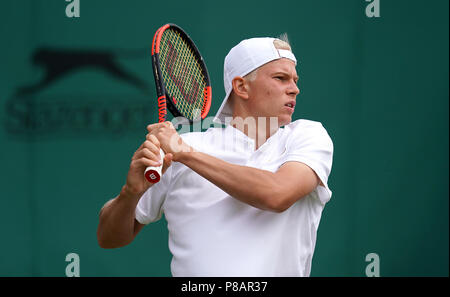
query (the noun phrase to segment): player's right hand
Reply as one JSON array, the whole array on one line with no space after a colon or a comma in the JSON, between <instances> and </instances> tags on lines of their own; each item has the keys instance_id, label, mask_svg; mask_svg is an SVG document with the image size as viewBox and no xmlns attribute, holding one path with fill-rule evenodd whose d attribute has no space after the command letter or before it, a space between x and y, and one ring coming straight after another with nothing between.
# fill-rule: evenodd
<instances>
[{"instance_id":1,"label":"player's right hand","mask_svg":"<svg viewBox=\"0 0 450 297\"><path fill-rule=\"evenodd\" d=\"M153 185L153 183L148 182L144 175L145 169L150 166L159 166L163 163L162 173L164 173L171 164L173 155L169 153L165 155L164 160L161 160L160 151L160 143L155 135L147 134L146 139L136 151L132 157L127 177L126 186L126 190L131 194L138 195L142 195L147 189Z\"/></svg>"}]
</instances>

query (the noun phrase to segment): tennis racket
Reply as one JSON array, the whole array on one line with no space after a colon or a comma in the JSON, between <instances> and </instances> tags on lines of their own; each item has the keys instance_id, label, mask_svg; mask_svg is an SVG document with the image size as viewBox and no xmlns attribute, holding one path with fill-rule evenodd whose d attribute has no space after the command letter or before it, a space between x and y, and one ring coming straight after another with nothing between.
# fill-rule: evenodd
<instances>
[{"instance_id":1,"label":"tennis racket","mask_svg":"<svg viewBox=\"0 0 450 297\"><path fill-rule=\"evenodd\" d=\"M166 121L167 113L168 109L174 117L183 117L189 120L190 125L194 122L205 118L209 111L211 104L212 92L207 68L201 55L191 38L178 26L174 24L166 24L157 30L153 38L152 45L152 65L157 94L158 118L158 122L162 122ZM158 167L147 167L145 171L145 176L148 181L152 183L159 182L162 172L162 165ZM162 160L164 157L164 152L161 148L160 152Z\"/></svg>"}]
</instances>

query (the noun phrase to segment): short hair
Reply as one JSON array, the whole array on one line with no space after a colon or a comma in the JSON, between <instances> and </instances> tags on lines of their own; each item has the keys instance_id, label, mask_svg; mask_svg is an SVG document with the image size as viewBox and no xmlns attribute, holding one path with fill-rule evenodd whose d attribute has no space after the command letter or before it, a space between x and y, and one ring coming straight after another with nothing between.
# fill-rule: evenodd
<instances>
[{"instance_id":1,"label":"short hair","mask_svg":"<svg viewBox=\"0 0 450 297\"><path fill-rule=\"evenodd\" d=\"M287 33L283 33L274 39L273 43L275 48L278 49L288 50L292 52ZM250 81L252 81L257 78L256 77L258 68L256 69L244 76L244 78Z\"/></svg>"},{"instance_id":2,"label":"short hair","mask_svg":"<svg viewBox=\"0 0 450 297\"><path fill-rule=\"evenodd\" d=\"M288 50L292 52L292 51L287 33L283 33L277 37L274 41L274 44L275 48L279 49L283 49Z\"/></svg>"}]
</instances>

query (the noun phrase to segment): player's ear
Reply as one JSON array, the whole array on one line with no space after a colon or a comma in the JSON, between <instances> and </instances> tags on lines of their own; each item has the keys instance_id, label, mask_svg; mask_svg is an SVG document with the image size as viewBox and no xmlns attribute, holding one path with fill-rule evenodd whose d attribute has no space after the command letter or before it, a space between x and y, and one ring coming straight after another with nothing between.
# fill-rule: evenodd
<instances>
[{"instance_id":1,"label":"player's ear","mask_svg":"<svg viewBox=\"0 0 450 297\"><path fill-rule=\"evenodd\" d=\"M248 93L249 87L247 83L243 78L238 76L239 77L235 77L232 81L233 92L238 96L241 98L246 99L248 99Z\"/></svg>"}]
</instances>

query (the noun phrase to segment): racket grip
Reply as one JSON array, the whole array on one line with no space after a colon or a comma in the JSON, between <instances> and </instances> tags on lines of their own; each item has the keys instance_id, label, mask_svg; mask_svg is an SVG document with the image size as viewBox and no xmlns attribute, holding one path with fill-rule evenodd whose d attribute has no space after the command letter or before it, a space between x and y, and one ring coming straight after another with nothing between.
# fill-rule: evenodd
<instances>
[{"instance_id":1,"label":"racket grip","mask_svg":"<svg viewBox=\"0 0 450 297\"><path fill-rule=\"evenodd\" d=\"M156 167L153 166L147 167L144 174L147 180L152 183L156 183L159 182L162 175L162 169L163 165ZM165 153L164 152L161 148L160 150L161 160L164 160Z\"/></svg>"}]
</instances>

